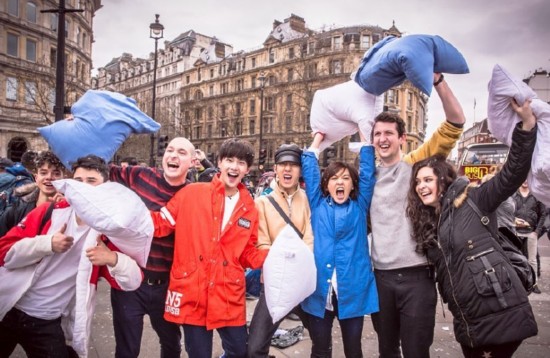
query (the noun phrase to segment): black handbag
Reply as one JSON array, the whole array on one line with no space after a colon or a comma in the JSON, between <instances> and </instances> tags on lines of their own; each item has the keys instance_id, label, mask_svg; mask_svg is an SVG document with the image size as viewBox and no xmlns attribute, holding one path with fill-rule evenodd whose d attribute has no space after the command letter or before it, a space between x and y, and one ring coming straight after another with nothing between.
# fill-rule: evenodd
<instances>
[{"instance_id":1,"label":"black handbag","mask_svg":"<svg viewBox=\"0 0 550 358\"><path fill-rule=\"evenodd\" d=\"M536 283L536 278L534 270L529 263L526 257L522 253L521 248L523 244L521 239L509 229L506 227L499 227L497 233L493 233L488 225L490 220L487 216L483 215L475 203L469 198L467 198L467 202L480 218L481 223L486 227L495 241L499 244L523 285L528 295L532 292Z\"/></svg>"}]
</instances>

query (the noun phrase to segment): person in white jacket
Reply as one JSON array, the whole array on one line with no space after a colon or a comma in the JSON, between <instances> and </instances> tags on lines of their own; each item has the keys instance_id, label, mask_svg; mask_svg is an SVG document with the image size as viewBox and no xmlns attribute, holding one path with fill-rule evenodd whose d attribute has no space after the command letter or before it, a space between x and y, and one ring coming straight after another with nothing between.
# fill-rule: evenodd
<instances>
[{"instance_id":1,"label":"person in white jacket","mask_svg":"<svg viewBox=\"0 0 550 358\"><path fill-rule=\"evenodd\" d=\"M94 306L95 286L100 276L106 278L112 286L124 290L134 290L139 287L143 276L140 268L132 258L120 252L109 239L84 223L66 201L62 200L54 204L45 203L32 211L0 240L0 357L9 357L19 343L29 357L59 357L86 356ZM109 169L103 159L91 155L78 159L73 166L73 179L96 186L108 180Z\"/></svg>"}]
</instances>

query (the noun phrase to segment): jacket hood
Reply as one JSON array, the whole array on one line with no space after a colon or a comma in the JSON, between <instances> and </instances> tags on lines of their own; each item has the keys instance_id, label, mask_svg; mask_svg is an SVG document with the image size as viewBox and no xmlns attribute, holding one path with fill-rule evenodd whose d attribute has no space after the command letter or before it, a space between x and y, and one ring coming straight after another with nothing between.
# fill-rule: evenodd
<instances>
[{"instance_id":1,"label":"jacket hood","mask_svg":"<svg viewBox=\"0 0 550 358\"><path fill-rule=\"evenodd\" d=\"M28 183L14 189L14 195L22 200L26 202L30 202L38 200L39 192L38 186L34 183Z\"/></svg>"}]
</instances>

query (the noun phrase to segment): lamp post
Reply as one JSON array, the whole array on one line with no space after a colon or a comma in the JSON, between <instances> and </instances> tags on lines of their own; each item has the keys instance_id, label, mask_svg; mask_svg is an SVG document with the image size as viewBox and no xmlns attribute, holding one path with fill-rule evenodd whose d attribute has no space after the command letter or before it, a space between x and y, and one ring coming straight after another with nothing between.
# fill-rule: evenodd
<instances>
[{"instance_id":1,"label":"lamp post","mask_svg":"<svg viewBox=\"0 0 550 358\"><path fill-rule=\"evenodd\" d=\"M64 103L65 95L65 19L65 13L71 13L82 12L85 10L79 9L65 9L65 0L59 0L59 4L57 9L52 9L42 10L41 13L58 13L57 38L56 76L55 94L54 117L54 121L59 121L63 120L65 109Z\"/></svg>"},{"instance_id":2,"label":"lamp post","mask_svg":"<svg viewBox=\"0 0 550 358\"><path fill-rule=\"evenodd\" d=\"M164 26L159 23L159 14L155 14L155 22L150 24L150 38L153 38L155 41L154 62L153 71L153 77L152 100L152 113L151 118L155 121L156 97L156 86L157 64L157 58L158 40L163 38L163 34ZM151 133L150 138L150 167L155 167L155 154L154 152L155 134Z\"/></svg>"},{"instance_id":3,"label":"lamp post","mask_svg":"<svg viewBox=\"0 0 550 358\"><path fill-rule=\"evenodd\" d=\"M258 165L258 169L260 173L263 171L263 163L261 163L262 152L263 146L263 110L264 104L263 106L264 96L264 89L266 77L263 71L259 73L258 79L260 83L260 102L259 125L259 142Z\"/></svg>"}]
</instances>

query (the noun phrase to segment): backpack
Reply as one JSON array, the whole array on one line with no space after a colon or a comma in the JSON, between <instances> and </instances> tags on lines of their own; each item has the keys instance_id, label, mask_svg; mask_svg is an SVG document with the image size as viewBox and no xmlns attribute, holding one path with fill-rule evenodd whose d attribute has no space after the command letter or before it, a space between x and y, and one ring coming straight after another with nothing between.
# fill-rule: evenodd
<instances>
[{"instance_id":1,"label":"backpack","mask_svg":"<svg viewBox=\"0 0 550 358\"><path fill-rule=\"evenodd\" d=\"M13 190L23 185L28 184L33 182L32 176L28 174L22 165L19 163L9 168L7 168L6 173L0 174L0 216L8 206L14 202Z\"/></svg>"}]
</instances>

